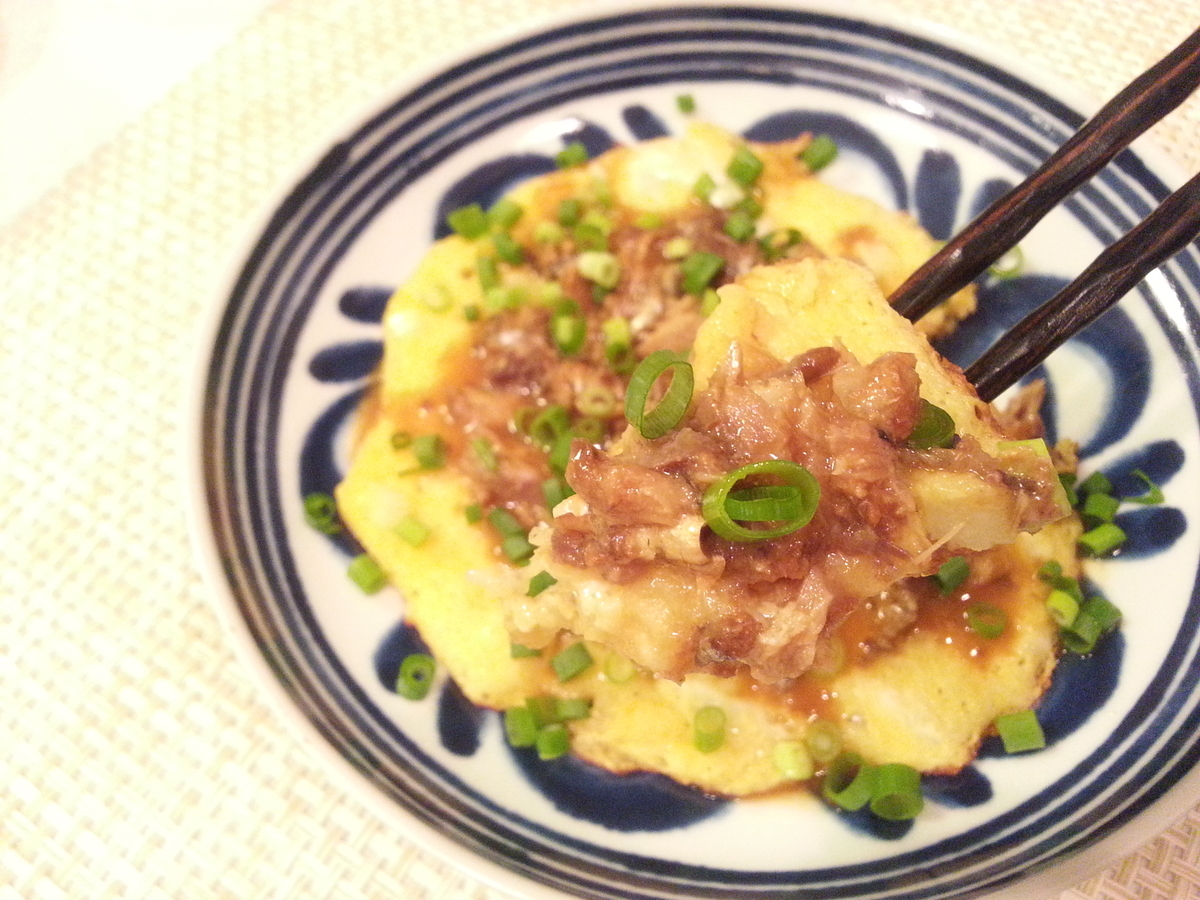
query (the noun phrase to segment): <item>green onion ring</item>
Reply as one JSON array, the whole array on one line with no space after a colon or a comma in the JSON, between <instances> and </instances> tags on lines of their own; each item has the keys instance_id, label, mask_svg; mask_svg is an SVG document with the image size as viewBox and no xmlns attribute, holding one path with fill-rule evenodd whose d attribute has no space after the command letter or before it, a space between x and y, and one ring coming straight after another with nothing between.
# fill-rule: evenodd
<instances>
[{"instance_id":1,"label":"green onion ring","mask_svg":"<svg viewBox=\"0 0 1200 900\"><path fill-rule=\"evenodd\" d=\"M875 766L875 782L869 808L877 816L888 821L905 821L915 818L924 806L920 786L920 773L911 766L895 763L888 763Z\"/></svg>"},{"instance_id":2,"label":"green onion ring","mask_svg":"<svg viewBox=\"0 0 1200 900\"><path fill-rule=\"evenodd\" d=\"M632 374L626 391L625 406L626 418L644 438L652 440L664 436L678 426L685 416L692 397L694 378L692 367L680 355L664 349L653 352L640 362ZM661 400L651 409L647 409L650 392L660 376L668 372L672 375L670 384Z\"/></svg>"},{"instance_id":3,"label":"green onion ring","mask_svg":"<svg viewBox=\"0 0 1200 900\"><path fill-rule=\"evenodd\" d=\"M952 417L943 409L922 398L920 402L920 412L916 423L906 443L912 450L926 450L952 447L954 443L956 426Z\"/></svg>"},{"instance_id":4,"label":"green onion ring","mask_svg":"<svg viewBox=\"0 0 1200 900\"><path fill-rule=\"evenodd\" d=\"M542 449L548 451L553 448L558 438L570 431L570 417L565 407L558 405L551 405L546 407L533 418L528 425L528 433L533 442Z\"/></svg>"},{"instance_id":5,"label":"green onion ring","mask_svg":"<svg viewBox=\"0 0 1200 900\"><path fill-rule=\"evenodd\" d=\"M702 502L702 513L709 527L720 537L736 541L756 541L772 539L791 533L808 524L815 512L820 498L820 487L814 476L805 468L794 462L775 459L749 464L724 475L706 489ZM795 490L798 502L793 514L781 520L747 519L743 521L779 521L779 525L769 528L748 528L734 520L747 507L741 495L734 494L736 487L745 478L757 475L773 476L782 480L785 484L771 487L789 487ZM749 511L758 512L757 508L752 506ZM733 503L730 507L731 494Z\"/></svg>"},{"instance_id":6,"label":"green onion ring","mask_svg":"<svg viewBox=\"0 0 1200 900\"><path fill-rule=\"evenodd\" d=\"M1018 753L1042 749L1046 746L1044 732L1034 710L1022 710L1017 712L1001 715L995 719L994 724L1006 753Z\"/></svg>"},{"instance_id":7,"label":"green onion ring","mask_svg":"<svg viewBox=\"0 0 1200 900\"><path fill-rule=\"evenodd\" d=\"M431 687L436 669L436 663L431 655L423 653L413 653L402 659L395 686L397 693L401 696L411 700L419 700L427 696Z\"/></svg>"},{"instance_id":8,"label":"green onion ring","mask_svg":"<svg viewBox=\"0 0 1200 900\"><path fill-rule=\"evenodd\" d=\"M868 765L860 754L852 751L846 751L837 756L830 765L822 784L822 795L830 802L849 811L855 811L862 808L873 798L876 779L876 767Z\"/></svg>"},{"instance_id":9,"label":"green onion ring","mask_svg":"<svg viewBox=\"0 0 1200 900\"><path fill-rule=\"evenodd\" d=\"M964 614L968 625L974 632L986 639L994 639L1000 637L1007 628L1008 618L1004 610L994 605L983 602L977 602L968 606Z\"/></svg>"},{"instance_id":10,"label":"green onion ring","mask_svg":"<svg viewBox=\"0 0 1200 900\"><path fill-rule=\"evenodd\" d=\"M734 520L739 521L766 522L788 520L797 516L801 511L803 504L803 496L800 490L793 485L766 485L731 490L726 498L725 509Z\"/></svg>"}]
</instances>

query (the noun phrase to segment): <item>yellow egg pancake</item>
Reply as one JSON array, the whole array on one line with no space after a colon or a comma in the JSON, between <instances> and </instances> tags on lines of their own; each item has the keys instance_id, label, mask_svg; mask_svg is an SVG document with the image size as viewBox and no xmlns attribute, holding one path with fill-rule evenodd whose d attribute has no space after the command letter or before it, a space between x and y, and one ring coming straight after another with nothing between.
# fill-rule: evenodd
<instances>
[{"instance_id":1,"label":"yellow egg pancake","mask_svg":"<svg viewBox=\"0 0 1200 900\"><path fill-rule=\"evenodd\" d=\"M844 652L787 681L768 685L741 671L729 677L700 672L673 679L657 676L601 641L584 642L593 664L564 681L552 664L558 652L581 642L577 633L557 628L536 635L537 651L513 649L538 629L525 620L570 592L586 594L588 573L570 572L543 547L518 566L505 553L512 531L489 513L508 511L535 544L547 544L552 494L541 504L534 491L546 452L535 446L522 413L562 408L577 423L601 419L600 443L611 445L625 423L599 400L619 400L624 378L601 371L621 322L638 357L659 346L691 351L700 390L737 345L785 360L808 348L838 344L866 362L900 348L916 355L923 396L949 412L961 434L973 436L992 455L1009 452L991 415L918 332L888 309L882 297L933 252L935 244L911 219L820 184L795 158L804 143L750 146L763 168L752 190L758 206L757 233L741 246L783 229L799 229L805 241L776 262L709 239L699 229L727 221L740 196L727 175L728 162L746 144L715 128L697 125L684 136L615 149L595 160L532 180L508 195L521 214L501 228L524 253L495 257L495 225L473 238L454 235L436 243L389 304L384 319L385 355L346 477L336 492L339 514L403 596L403 615L416 627L443 668L474 703L500 710L522 707L531 696L589 700L588 715L568 722L572 753L614 771L652 770L716 794L744 797L798 784L820 769L804 742L814 727L835 726L845 746L876 762L902 762L925 772L954 772L968 763L997 715L1031 707L1046 687L1058 650L1037 568L1052 558L1074 575L1077 522L1072 516L986 550L963 549L973 573L965 585L944 596L922 577L903 588L921 600L916 622L883 648L860 641L891 601L884 595L846 618L832 643ZM680 267L701 247L726 253L716 292L680 290ZM963 624L971 597L985 596L1006 614L1008 625L1000 639L983 640ZM721 748L705 753L693 739L697 711L716 706L727 719ZM973 309L973 294L966 290L921 322L920 333L945 330ZM547 371L562 321L585 323L588 344L561 353L568 360ZM618 260L619 277L581 275L574 261L588 252ZM698 213L694 186L707 175L716 192ZM539 592L530 581L545 570L560 580ZM445 462L421 455L424 438L432 438ZM973 527L966 515L941 527L958 534ZM497 361L498 347L541 347Z\"/></svg>"}]
</instances>

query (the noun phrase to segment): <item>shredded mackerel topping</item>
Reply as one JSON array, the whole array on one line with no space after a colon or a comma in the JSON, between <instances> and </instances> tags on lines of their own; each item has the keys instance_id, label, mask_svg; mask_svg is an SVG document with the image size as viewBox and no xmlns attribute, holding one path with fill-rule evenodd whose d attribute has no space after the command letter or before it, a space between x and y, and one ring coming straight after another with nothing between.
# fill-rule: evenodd
<instances>
[{"instance_id":1,"label":"shredded mackerel topping","mask_svg":"<svg viewBox=\"0 0 1200 900\"><path fill-rule=\"evenodd\" d=\"M657 673L676 680L693 671L729 675L746 667L761 682L797 677L811 666L822 638L855 607L906 578L931 574L955 550L955 535L931 533L918 482L926 475L942 478L962 475L1007 499L1017 528L1057 518L1051 463L1037 479L1007 471L971 437L957 437L950 448L913 449L908 442L923 408L913 355L891 352L864 366L843 349L822 346L783 364L768 359L744 360L735 350L695 400L683 426L664 438L648 442L630 429L612 454L577 441L565 476L577 495L558 508L549 539L554 561L632 590L609 591L603 616L583 610L559 624L610 645ZM723 539L704 526L700 508L705 490L728 472L755 461L790 460L808 469L820 485L821 498L810 524L771 541L748 543Z\"/></svg>"},{"instance_id":2,"label":"shredded mackerel topping","mask_svg":"<svg viewBox=\"0 0 1200 900\"><path fill-rule=\"evenodd\" d=\"M688 292L684 271L689 256L707 254L721 262L704 286L707 290L727 283L764 260L767 248L757 240L738 242L722 231L728 212L694 203L650 227L633 223L629 211L608 209L611 228L604 251L587 251L576 237L526 246L522 275L559 286L553 299L529 297L483 316L469 359L463 360L454 380L431 405L447 425L447 434L467 435L492 447L494 459L478 460L467 441L453 445L457 465L472 479L483 507L505 507L528 529L549 517L542 486L554 473L547 463L545 448L529 436L529 426L539 413L559 407L575 426L582 420L597 432L597 443L615 437L626 424L620 413L629 367L657 349L687 352L703 319L701 292ZM615 275L611 284L598 285L583 274L588 253L600 254ZM581 336L579 345L564 352L554 329L574 324ZM809 243L799 239L782 252L790 260L821 255ZM623 358L613 355L624 340Z\"/></svg>"}]
</instances>

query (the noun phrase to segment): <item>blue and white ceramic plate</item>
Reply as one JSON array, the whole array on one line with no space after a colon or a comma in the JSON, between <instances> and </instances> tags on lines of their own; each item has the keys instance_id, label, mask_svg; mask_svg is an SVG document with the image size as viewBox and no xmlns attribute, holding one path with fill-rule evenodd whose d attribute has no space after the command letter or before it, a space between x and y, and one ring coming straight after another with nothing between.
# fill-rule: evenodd
<instances>
[{"instance_id":1,"label":"blue and white ceramic plate","mask_svg":"<svg viewBox=\"0 0 1200 900\"><path fill-rule=\"evenodd\" d=\"M1164 488L1165 503L1120 512L1131 541L1119 557L1092 565L1089 578L1126 613L1122 629L1091 656L1063 664L1042 710L1051 746L1039 754L1007 758L988 751L960 777L926 780L927 809L911 827L884 833L795 797L727 803L652 777L613 777L568 760L540 766L506 748L496 714L474 708L447 682L420 705L392 692L397 661L412 641L398 594L363 596L344 576L351 540L326 538L304 524L302 496L334 486L345 466L348 425L380 354L380 320L386 299L442 230L443 213L468 201L489 202L519 179L547 171L563 143L580 139L592 152L681 130L676 96L692 94L703 117L754 139L788 138L808 129L834 135L843 153L823 175L840 186L912 212L936 237L947 237L1001 190L1021 179L1077 128L1087 112L1069 93L961 41L850 6L668 3L590 13L469 56L386 98L374 114L341 135L267 216L221 303L196 395L200 530L225 614L288 716L403 829L487 878L525 896L607 898L943 898L999 892L1028 897L1066 886L1164 827L1196 797L1200 731L1200 601L1196 593L1200 507L1200 249L1193 245L1048 362L1053 433L1080 441L1083 471L1103 470L1127 493L1140 493L1139 469ZM963 364L1151 209L1178 179L1144 151L1127 151L1097 179L1057 210L1023 243L1027 273L1011 281L981 283L981 310L944 349Z\"/></svg>"}]
</instances>

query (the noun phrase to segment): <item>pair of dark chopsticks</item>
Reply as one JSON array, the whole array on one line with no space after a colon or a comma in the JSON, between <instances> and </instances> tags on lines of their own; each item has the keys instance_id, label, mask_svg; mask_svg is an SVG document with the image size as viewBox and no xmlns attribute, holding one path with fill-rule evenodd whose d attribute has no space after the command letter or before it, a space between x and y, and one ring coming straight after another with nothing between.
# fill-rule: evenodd
<instances>
[{"instance_id":1,"label":"pair of dark chopsticks","mask_svg":"<svg viewBox=\"0 0 1200 900\"><path fill-rule=\"evenodd\" d=\"M1198 29L1172 52L1121 91L1027 179L991 205L913 275L889 299L897 311L914 321L983 273L1032 229L1050 210L1159 119L1183 102L1200 84L1200 33ZM1078 278L1007 332L964 372L984 400L991 401L1045 359L1052 351L1131 291L1147 274L1200 235L1200 178L1199 174L1167 198L1153 212L1100 255Z\"/></svg>"}]
</instances>

